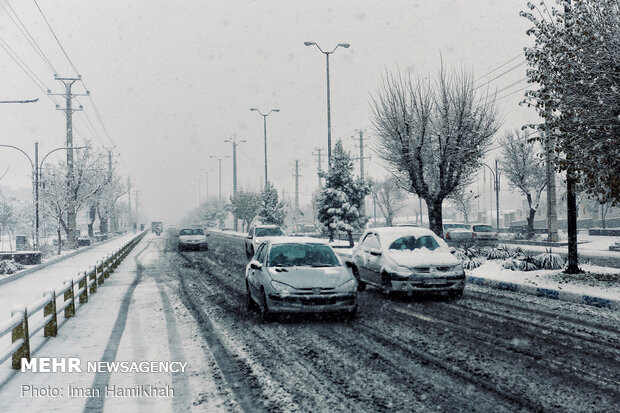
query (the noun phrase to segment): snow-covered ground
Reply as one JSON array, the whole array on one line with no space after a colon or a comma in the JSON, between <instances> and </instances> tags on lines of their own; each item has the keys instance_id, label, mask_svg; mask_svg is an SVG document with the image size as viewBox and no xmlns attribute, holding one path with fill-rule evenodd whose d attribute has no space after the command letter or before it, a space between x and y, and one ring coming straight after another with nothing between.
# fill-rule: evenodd
<instances>
[{"instance_id":1,"label":"snow-covered ground","mask_svg":"<svg viewBox=\"0 0 620 413\"><path fill-rule=\"evenodd\" d=\"M483 265L470 271L465 271L468 275L501 281L575 293L616 300L620 300L620 269L584 264L579 265L587 273L575 275L568 275L559 270L515 271L503 268L500 260L488 260Z\"/></svg>"},{"instance_id":2,"label":"snow-covered ground","mask_svg":"<svg viewBox=\"0 0 620 413\"><path fill-rule=\"evenodd\" d=\"M234 411L236 406L231 397L226 397L226 391L217 388L211 377L220 373L212 356L201 347L201 340L194 340L200 333L191 314L171 296L170 287L162 281L160 272L150 265L158 261L162 239L149 234L129 255L87 304L78 309L76 317L66 321L55 338L48 338L33 357L78 357L84 367L88 361L167 362L179 362L185 365L184 373L147 372L111 373L98 372L66 373L54 373L12 372L7 362L0 366L0 412L37 412L98 411L121 412ZM167 390L166 397L114 397L104 392L108 389L134 389L138 386L152 386ZM24 386L40 389L50 386L62 391L62 397L32 397L30 391L23 395ZM99 397L68 397L69 385L74 389L101 389ZM137 270L136 261L144 267L142 271Z\"/></svg>"}]
</instances>

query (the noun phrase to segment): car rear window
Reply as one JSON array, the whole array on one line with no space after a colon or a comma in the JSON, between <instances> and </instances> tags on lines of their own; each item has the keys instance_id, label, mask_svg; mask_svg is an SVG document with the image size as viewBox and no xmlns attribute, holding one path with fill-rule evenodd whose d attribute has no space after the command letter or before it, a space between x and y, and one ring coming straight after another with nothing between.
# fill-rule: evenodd
<instances>
[{"instance_id":1,"label":"car rear window","mask_svg":"<svg viewBox=\"0 0 620 413\"><path fill-rule=\"evenodd\" d=\"M284 235L281 229L279 228L272 227L270 228L256 228L255 232L255 236L257 237L278 236Z\"/></svg>"},{"instance_id":2,"label":"car rear window","mask_svg":"<svg viewBox=\"0 0 620 413\"><path fill-rule=\"evenodd\" d=\"M487 225L475 225L474 224L473 229L475 232L494 232L493 228L491 226Z\"/></svg>"},{"instance_id":3,"label":"car rear window","mask_svg":"<svg viewBox=\"0 0 620 413\"><path fill-rule=\"evenodd\" d=\"M204 231L201 229L184 229L180 231L179 235L183 236L198 235L204 235Z\"/></svg>"},{"instance_id":4,"label":"car rear window","mask_svg":"<svg viewBox=\"0 0 620 413\"><path fill-rule=\"evenodd\" d=\"M432 251L440 247L439 243L431 236L422 236L418 238L411 236L407 236L396 239L390 246L388 250L397 250L401 251L406 250L414 250L424 248L426 248Z\"/></svg>"},{"instance_id":5,"label":"car rear window","mask_svg":"<svg viewBox=\"0 0 620 413\"><path fill-rule=\"evenodd\" d=\"M269 267L281 266L282 267L301 266L324 267L340 266L339 261L331 247L321 244L313 244L309 243L299 244L292 243L288 244L279 244L272 246L269 255Z\"/></svg>"}]
</instances>

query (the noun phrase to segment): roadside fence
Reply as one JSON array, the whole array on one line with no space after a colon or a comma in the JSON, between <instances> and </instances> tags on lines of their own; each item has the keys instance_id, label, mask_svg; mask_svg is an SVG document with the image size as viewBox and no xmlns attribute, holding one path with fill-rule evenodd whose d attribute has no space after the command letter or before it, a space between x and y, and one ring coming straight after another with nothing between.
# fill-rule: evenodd
<instances>
[{"instance_id":1,"label":"roadside fence","mask_svg":"<svg viewBox=\"0 0 620 413\"><path fill-rule=\"evenodd\" d=\"M96 293L98 289L120 264L129 253L148 232L144 231L115 252L110 254L98 261L86 271L80 272L78 278L66 280L61 289L45 292L42 299L26 307L22 310L13 311L10 318L6 321L0 324L0 339L11 332L11 344L0 352L0 364L4 363L11 356L13 369L21 369L22 358L26 358L30 362L30 340L34 335L43 330L44 337L56 337L58 329L58 314L63 313L65 319L73 317L76 310L75 299L79 300L80 305L88 303L90 296ZM43 310L43 318L33 326L29 326L29 318ZM62 296L64 300L62 305L57 305L57 298Z\"/></svg>"}]
</instances>

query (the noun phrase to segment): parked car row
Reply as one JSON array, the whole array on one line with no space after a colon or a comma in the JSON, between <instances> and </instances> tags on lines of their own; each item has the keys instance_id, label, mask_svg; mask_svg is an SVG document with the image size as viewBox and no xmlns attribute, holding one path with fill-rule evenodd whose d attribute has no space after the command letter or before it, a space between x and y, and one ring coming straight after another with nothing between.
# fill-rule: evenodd
<instances>
[{"instance_id":1,"label":"parked car row","mask_svg":"<svg viewBox=\"0 0 620 413\"><path fill-rule=\"evenodd\" d=\"M481 241L498 240L498 232L490 225L478 223L443 223L443 237L446 241L455 242L470 242Z\"/></svg>"}]
</instances>

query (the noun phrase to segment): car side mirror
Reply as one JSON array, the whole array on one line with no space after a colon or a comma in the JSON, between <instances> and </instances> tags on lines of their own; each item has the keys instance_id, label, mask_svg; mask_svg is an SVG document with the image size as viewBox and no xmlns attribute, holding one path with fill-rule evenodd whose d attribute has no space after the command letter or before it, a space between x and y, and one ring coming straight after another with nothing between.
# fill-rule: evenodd
<instances>
[{"instance_id":1,"label":"car side mirror","mask_svg":"<svg viewBox=\"0 0 620 413\"><path fill-rule=\"evenodd\" d=\"M376 256L381 256L382 254L381 250L377 249L370 249L369 252L371 255Z\"/></svg>"},{"instance_id":2,"label":"car side mirror","mask_svg":"<svg viewBox=\"0 0 620 413\"><path fill-rule=\"evenodd\" d=\"M262 264L257 261L252 261L250 264L250 268L256 270L261 270L262 268Z\"/></svg>"},{"instance_id":3,"label":"car side mirror","mask_svg":"<svg viewBox=\"0 0 620 413\"><path fill-rule=\"evenodd\" d=\"M454 254L456 251L457 250L453 247L450 247L449 250L451 254Z\"/></svg>"},{"instance_id":4,"label":"car side mirror","mask_svg":"<svg viewBox=\"0 0 620 413\"><path fill-rule=\"evenodd\" d=\"M349 261L345 261L345 266L349 268L353 268L354 267L353 263Z\"/></svg>"},{"instance_id":5,"label":"car side mirror","mask_svg":"<svg viewBox=\"0 0 620 413\"><path fill-rule=\"evenodd\" d=\"M254 237L252 235L248 235L247 238L247 239L251 239Z\"/></svg>"}]
</instances>

